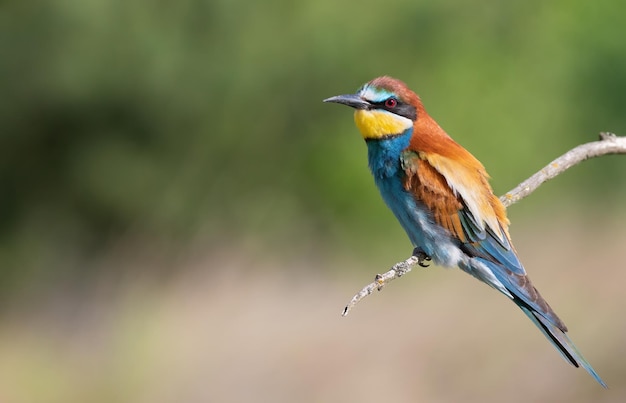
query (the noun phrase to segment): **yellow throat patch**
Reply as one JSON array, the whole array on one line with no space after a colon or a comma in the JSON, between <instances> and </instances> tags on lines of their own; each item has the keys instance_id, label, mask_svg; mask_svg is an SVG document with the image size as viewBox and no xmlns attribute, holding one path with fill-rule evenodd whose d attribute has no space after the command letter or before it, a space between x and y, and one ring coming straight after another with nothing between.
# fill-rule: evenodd
<instances>
[{"instance_id":1,"label":"yellow throat patch","mask_svg":"<svg viewBox=\"0 0 626 403\"><path fill-rule=\"evenodd\" d=\"M356 110L354 116L356 125L360 131L364 139L378 139L392 135L400 134L413 126L413 121L407 118L387 112L378 110Z\"/></svg>"}]
</instances>

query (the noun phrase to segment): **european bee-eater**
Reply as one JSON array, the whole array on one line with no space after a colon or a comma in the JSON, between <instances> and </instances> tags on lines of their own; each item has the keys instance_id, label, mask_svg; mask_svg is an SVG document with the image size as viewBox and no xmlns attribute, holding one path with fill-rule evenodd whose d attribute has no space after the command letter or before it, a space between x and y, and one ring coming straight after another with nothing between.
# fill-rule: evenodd
<instances>
[{"instance_id":1,"label":"european bee-eater","mask_svg":"<svg viewBox=\"0 0 626 403\"><path fill-rule=\"evenodd\" d=\"M568 362L577 367L581 366L605 388L605 383L580 353L567 335L567 327L533 286L512 245L508 230L509 223L504 206L494 194L488 181L489 177L481 162L456 142L427 114L419 97L402 82L394 78L383 76L366 83L355 94L334 96L323 101L347 105L355 109L355 122L367 144L369 166L383 199L399 221L419 254L441 266L459 268L499 291L516 303L558 350Z\"/></svg>"}]
</instances>

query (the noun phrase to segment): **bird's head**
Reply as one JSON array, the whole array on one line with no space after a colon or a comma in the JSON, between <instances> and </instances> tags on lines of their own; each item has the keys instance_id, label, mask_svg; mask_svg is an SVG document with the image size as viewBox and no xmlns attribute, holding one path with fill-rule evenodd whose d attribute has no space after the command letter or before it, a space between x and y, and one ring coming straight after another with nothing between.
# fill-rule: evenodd
<instances>
[{"instance_id":1,"label":"bird's head","mask_svg":"<svg viewBox=\"0 0 626 403\"><path fill-rule=\"evenodd\" d=\"M413 92L402 81L383 75L365 84L354 94L340 95L325 99L324 102L330 102L342 104L355 108L355 122L365 140L389 138L401 134L413 126L423 108L419 97Z\"/></svg>"}]
</instances>

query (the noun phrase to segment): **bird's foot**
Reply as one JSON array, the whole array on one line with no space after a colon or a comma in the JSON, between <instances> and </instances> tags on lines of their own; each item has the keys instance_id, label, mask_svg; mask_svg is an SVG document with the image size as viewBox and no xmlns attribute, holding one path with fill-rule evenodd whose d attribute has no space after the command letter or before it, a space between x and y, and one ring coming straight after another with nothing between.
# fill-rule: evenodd
<instances>
[{"instance_id":1,"label":"bird's foot","mask_svg":"<svg viewBox=\"0 0 626 403\"><path fill-rule=\"evenodd\" d=\"M416 257L418 260L417 264L422 267L427 268L425 267L429 267L430 263L427 263L432 260L431 257L426 254L423 250L419 248L415 248L412 255Z\"/></svg>"}]
</instances>

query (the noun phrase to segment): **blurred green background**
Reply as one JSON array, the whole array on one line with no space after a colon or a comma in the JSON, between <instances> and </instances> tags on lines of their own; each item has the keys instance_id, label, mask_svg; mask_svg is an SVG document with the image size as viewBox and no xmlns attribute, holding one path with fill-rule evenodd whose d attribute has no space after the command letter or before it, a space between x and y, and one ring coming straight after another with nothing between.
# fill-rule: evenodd
<instances>
[{"instance_id":1,"label":"blurred green background","mask_svg":"<svg viewBox=\"0 0 626 403\"><path fill-rule=\"evenodd\" d=\"M378 195L366 166L365 147L346 108L321 103L324 97L351 92L375 76L386 74L401 78L420 94L429 112L459 142L475 154L490 171L495 192L501 195L567 149L595 139L600 130L626 134L626 27L626 3L618 1L394 1L386 2L282 1L15 0L0 5L0 188L0 315L0 402L347 401L501 401L503 394L512 401L624 401L626 392L623 340L626 330L618 281L624 280L626 158L613 155L590 161L564 174L509 210L515 242L537 286L570 326L572 336L612 389L604 392L584 373L567 367L511 304L462 274L434 269L418 271L361 305L347 320L337 317L343 305L373 274L408 256L412 247Z\"/></svg>"}]
</instances>

